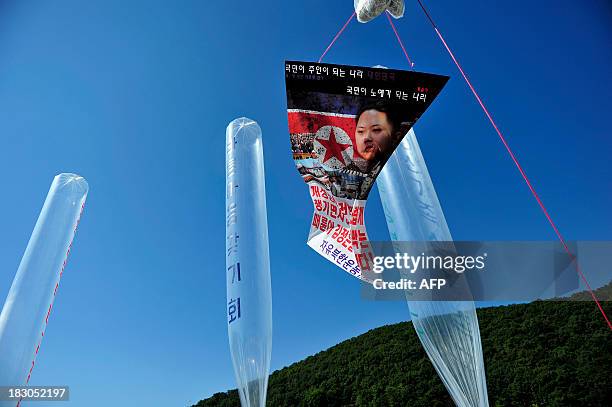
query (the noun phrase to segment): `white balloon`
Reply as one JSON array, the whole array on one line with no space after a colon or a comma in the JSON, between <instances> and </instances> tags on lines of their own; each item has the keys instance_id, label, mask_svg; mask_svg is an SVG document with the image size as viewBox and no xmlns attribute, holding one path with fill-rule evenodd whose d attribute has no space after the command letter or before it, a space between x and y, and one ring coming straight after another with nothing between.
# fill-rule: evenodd
<instances>
[{"instance_id":1,"label":"white balloon","mask_svg":"<svg viewBox=\"0 0 612 407\"><path fill-rule=\"evenodd\" d=\"M404 0L354 0L354 6L358 21L364 23L369 22L387 10L393 17L397 19L402 17L404 13Z\"/></svg>"},{"instance_id":2,"label":"white balloon","mask_svg":"<svg viewBox=\"0 0 612 407\"><path fill-rule=\"evenodd\" d=\"M434 367L455 403L459 407L489 407L482 347L477 315L473 301L411 301L407 294L407 300L412 322L419 338ZM430 241L452 242L452 238L413 129L411 129L385 165L376 181L392 240L421 242Z\"/></svg>"},{"instance_id":3,"label":"white balloon","mask_svg":"<svg viewBox=\"0 0 612 407\"><path fill-rule=\"evenodd\" d=\"M83 177L70 173L61 173L54 178L10 289L0 315L0 386L10 386L19 387L28 385L31 372L38 354L61 277L65 267L89 188L88 184ZM0 406L14 407L18 402L0 399Z\"/></svg>"},{"instance_id":4,"label":"white balloon","mask_svg":"<svg viewBox=\"0 0 612 407\"><path fill-rule=\"evenodd\" d=\"M262 134L261 129L255 121L242 117L229 122L226 132L226 262L227 322L230 351L242 407L265 407L272 348L272 302L265 183Z\"/></svg>"}]
</instances>

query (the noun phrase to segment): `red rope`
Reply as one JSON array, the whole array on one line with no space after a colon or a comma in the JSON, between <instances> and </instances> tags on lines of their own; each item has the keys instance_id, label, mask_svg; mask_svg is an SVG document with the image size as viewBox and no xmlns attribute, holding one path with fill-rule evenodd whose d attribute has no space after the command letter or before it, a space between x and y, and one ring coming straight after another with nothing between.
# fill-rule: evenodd
<instances>
[{"instance_id":1,"label":"red rope","mask_svg":"<svg viewBox=\"0 0 612 407\"><path fill-rule=\"evenodd\" d=\"M410 65L411 69L413 69L414 65L407 53L402 41L391 18L390 14L387 10L386 15L388 20L393 30L401 48L404 54Z\"/></svg>"},{"instance_id":2,"label":"red rope","mask_svg":"<svg viewBox=\"0 0 612 407\"><path fill-rule=\"evenodd\" d=\"M354 10L352 14L340 30L335 36L332 40L319 59L318 61L320 64L323 58L331 48L336 41L354 17L355 17L356 13Z\"/></svg>"},{"instance_id":3,"label":"red rope","mask_svg":"<svg viewBox=\"0 0 612 407\"><path fill-rule=\"evenodd\" d=\"M564 239L558 229L528 178L526 174L506 140L486 107L451 50L421 0L417 0L422 9L433 27L436 33L463 77L499 137L511 158L548 221L552 227L559 240L572 261L576 259L569 249ZM612 330L612 325L595 294L586 279L576 262L576 268L578 273L607 323L608 327Z\"/></svg>"}]
</instances>

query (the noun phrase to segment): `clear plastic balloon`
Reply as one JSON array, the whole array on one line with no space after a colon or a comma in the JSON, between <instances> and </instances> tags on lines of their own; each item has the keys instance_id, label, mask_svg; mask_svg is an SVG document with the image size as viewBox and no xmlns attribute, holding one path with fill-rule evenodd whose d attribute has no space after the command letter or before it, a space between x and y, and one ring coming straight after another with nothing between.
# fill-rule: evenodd
<instances>
[{"instance_id":1,"label":"clear plastic balloon","mask_svg":"<svg viewBox=\"0 0 612 407\"><path fill-rule=\"evenodd\" d=\"M395 18L401 18L404 14L404 0L354 0L354 8L359 22L365 23L372 20L387 10Z\"/></svg>"},{"instance_id":2,"label":"clear plastic balloon","mask_svg":"<svg viewBox=\"0 0 612 407\"><path fill-rule=\"evenodd\" d=\"M88 185L84 178L77 175L64 173L55 176L10 289L0 316L0 386L23 386L27 384L42 340L62 274L64 270L88 191ZM14 402L0 401L0 406L15 406Z\"/></svg>"},{"instance_id":3,"label":"clear plastic balloon","mask_svg":"<svg viewBox=\"0 0 612 407\"><path fill-rule=\"evenodd\" d=\"M229 124L226 131L226 219L227 315L230 350L242 407L261 407L265 406L271 355L272 337L272 314L269 254L264 173L263 148L260 128L255 121L245 118L237 118Z\"/></svg>"},{"instance_id":4,"label":"clear plastic balloon","mask_svg":"<svg viewBox=\"0 0 612 407\"><path fill-rule=\"evenodd\" d=\"M407 299L412 321L419 338L435 368L457 406L464 407L488 406L488 401L482 349L479 328L474 303L470 301L411 301L407 291ZM413 130L411 128L378 176L377 183L391 238L395 241L438 241L451 242L452 238Z\"/></svg>"}]
</instances>

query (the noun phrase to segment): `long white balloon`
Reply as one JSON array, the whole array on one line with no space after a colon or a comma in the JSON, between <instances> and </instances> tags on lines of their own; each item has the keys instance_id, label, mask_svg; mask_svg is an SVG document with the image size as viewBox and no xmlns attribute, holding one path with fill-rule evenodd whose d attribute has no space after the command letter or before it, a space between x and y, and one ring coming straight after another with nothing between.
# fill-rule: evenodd
<instances>
[{"instance_id":1,"label":"long white balloon","mask_svg":"<svg viewBox=\"0 0 612 407\"><path fill-rule=\"evenodd\" d=\"M261 130L255 121L245 118L239 118L229 124L226 131L226 238L227 314L229 341L234 370L242 407L265 407L272 344L272 319L271 286L264 174L263 150Z\"/></svg>"},{"instance_id":2,"label":"long white balloon","mask_svg":"<svg viewBox=\"0 0 612 407\"><path fill-rule=\"evenodd\" d=\"M421 342L435 368L454 401L460 407L485 407L489 405L488 400L480 334L474 303L470 301L411 301L407 295L408 304L412 321ZM391 239L395 241L442 241L451 242L452 238L413 130L411 128L376 179Z\"/></svg>"},{"instance_id":3,"label":"long white balloon","mask_svg":"<svg viewBox=\"0 0 612 407\"><path fill-rule=\"evenodd\" d=\"M10 289L0 316L0 386L23 386L27 384L34 364L59 284L88 192L88 185L84 178L74 174L63 173L56 176L53 181ZM0 406L15 406L16 402L0 401Z\"/></svg>"}]
</instances>

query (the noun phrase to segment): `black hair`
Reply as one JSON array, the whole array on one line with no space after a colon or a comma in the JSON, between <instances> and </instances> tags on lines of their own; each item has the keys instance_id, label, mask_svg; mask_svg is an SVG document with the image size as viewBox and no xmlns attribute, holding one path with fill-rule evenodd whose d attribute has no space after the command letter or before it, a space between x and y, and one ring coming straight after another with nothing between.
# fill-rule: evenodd
<instances>
[{"instance_id":1,"label":"black hair","mask_svg":"<svg viewBox=\"0 0 612 407\"><path fill-rule=\"evenodd\" d=\"M402 111L401 107L393 104L386 103L382 101L377 101L377 102L366 104L361 107L358 111L355 117L355 123L358 123L360 117L365 111L370 110L375 110L380 112L385 113L388 121L392 127L392 135L396 133L401 131L402 123L405 121L401 119L406 117L406 113Z\"/></svg>"}]
</instances>

